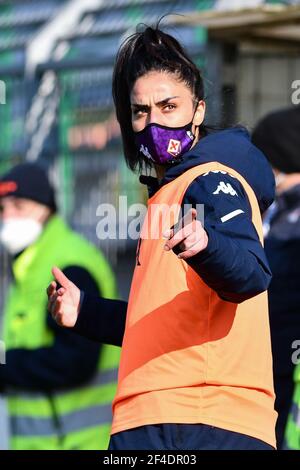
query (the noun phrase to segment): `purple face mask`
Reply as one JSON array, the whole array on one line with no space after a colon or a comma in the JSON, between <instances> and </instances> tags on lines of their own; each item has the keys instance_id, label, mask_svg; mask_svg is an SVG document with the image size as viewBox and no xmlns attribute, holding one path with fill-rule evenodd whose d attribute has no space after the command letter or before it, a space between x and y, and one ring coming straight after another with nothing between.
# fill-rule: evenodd
<instances>
[{"instance_id":1,"label":"purple face mask","mask_svg":"<svg viewBox=\"0 0 300 470\"><path fill-rule=\"evenodd\" d=\"M192 123L182 127L173 128L164 126L154 123L150 123L141 131L135 133L135 141L139 152L147 159L154 163L162 165L178 162L178 158L190 149L194 140L194 136L191 131Z\"/></svg>"}]
</instances>

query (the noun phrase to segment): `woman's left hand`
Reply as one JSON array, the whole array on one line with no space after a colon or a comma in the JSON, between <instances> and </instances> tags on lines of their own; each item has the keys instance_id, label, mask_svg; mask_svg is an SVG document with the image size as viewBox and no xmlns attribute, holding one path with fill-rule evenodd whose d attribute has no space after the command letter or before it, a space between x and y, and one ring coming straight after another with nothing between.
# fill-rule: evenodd
<instances>
[{"instance_id":1,"label":"woman's left hand","mask_svg":"<svg viewBox=\"0 0 300 470\"><path fill-rule=\"evenodd\" d=\"M206 248L208 243L208 236L200 221L197 220L197 210L192 207L185 216L180 219L176 225L177 228L172 228L163 233L163 237L168 240L164 246L165 251L169 251L178 245L181 251L178 255L178 258L183 259L190 258Z\"/></svg>"}]
</instances>

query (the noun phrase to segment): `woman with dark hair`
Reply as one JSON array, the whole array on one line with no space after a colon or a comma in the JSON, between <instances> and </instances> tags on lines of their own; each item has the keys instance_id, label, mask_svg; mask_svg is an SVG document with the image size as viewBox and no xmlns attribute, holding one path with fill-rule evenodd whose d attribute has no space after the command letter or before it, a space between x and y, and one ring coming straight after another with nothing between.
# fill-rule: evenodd
<instances>
[{"instance_id":1,"label":"woman with dark hair","mask_svg":"<svg viewBox=\"0 0 300 470\"><path fill-rule=\"evenodd\" d=\"M146 159L142 153L137 151L136 141L135 126L132 122L132 117L137 121L136 117L140 114L137 108L132 106L131 95L134 85L138 79L154 72L158 72L154 79L161 80L163 72L168 79L172 78L177 83L183 83L186 87L186 91L189 95L189 101L183 99L187 97L182 97L185 106L180 109L180 113L184 112L192 116L191 112L200 104L201 117L195 127L196 132L206 134L206 129L202 123L205 109L203 80L197 67L184 52L180 44L172 37L159 30L148 27L143 33L137 33L130 37L120 50L115 65L113 77L113 95L117 117L121 130L124 153L127 164L133 171L137 167L141 168ZM166 103L161 103L166 105L165 110L176 106ZM185 116L182 116L182 122L186 125ZM188 102L190 109L186 109ZM138 124L137 129L142 127ZM189 140L190 146L193 141Z\"/></svg>"},{"instance_id":2,"label":"woman with dark hair","mask_svg":"<svg viewBox=\"0 0 300 470\"><path fill-rule=\"evenodd\" d=\"M133 170L149 166L155 169L157 178L144 176L139 179L148 185L149 193L148 210L139 240L136 264L128 303L92 297L82 292L56 268L52 268L55 279L48 288L49 308L57 323L104 343L122 346L117 393L113 404L113 421L110 449L272 449L276 446L274 436L275 420L272 364L266 290L272 277L262 246L261 214L273 200L274 184L272 172L264 156L251 142L247 131L243 127L209 132L204 125L205 107L202 76L176 39L156 28L147 28L129 37L119 50L113 74L113 97L121 130L125 156L128 166ZM200 221L201 205L204 205L204 220ZM167 208L157 220L157 213L162 207ZM149 237L149 227L156 230Z\"/></svg>"}]
</instances>

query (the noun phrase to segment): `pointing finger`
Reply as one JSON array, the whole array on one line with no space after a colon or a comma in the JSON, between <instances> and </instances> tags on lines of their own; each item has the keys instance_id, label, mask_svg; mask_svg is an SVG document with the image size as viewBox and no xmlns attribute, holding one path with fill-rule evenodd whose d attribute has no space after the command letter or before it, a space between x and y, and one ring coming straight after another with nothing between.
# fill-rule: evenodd
<instances>
[{"instance_id":1,"label":"pointing finger","mask_svg":"<svg viewBox=\"0 0 300 470\"><path fill-rule=\"evenodd\" d=\"M53 267L52 269L52 273L56 280L62 287L67 288L70 286L70 281L58 267Z\"/></svg>"}]
</instances>

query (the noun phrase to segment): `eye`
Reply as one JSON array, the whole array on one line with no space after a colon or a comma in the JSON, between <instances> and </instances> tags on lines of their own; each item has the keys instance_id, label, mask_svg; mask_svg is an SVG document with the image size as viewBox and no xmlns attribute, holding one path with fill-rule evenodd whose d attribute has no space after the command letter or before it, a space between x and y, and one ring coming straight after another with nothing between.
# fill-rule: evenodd
<instances>
[{"instance_id":1,"label":"eye","mask_svg":"<svg viewBox=\"0 0 300 470\"><path fill-rule=\"evenodd\" d=\"M147 108L133 108L132 112L134 116L138 117L143 115L144 114L148 112Z\"/></svg>"},{"instance_id":2,"label":"eye","mask_svg":"<svg viewBox=\"0 0 300 470\"><path fill-rule=\"evenodd\" d=\"M171 111L176 108L176 105L169 103L166 105L165 105L163 109L167 111Z\"/></svg>"}]
</instances>

